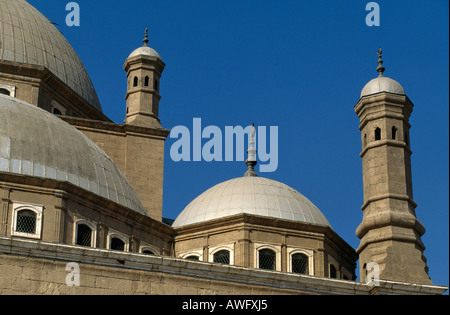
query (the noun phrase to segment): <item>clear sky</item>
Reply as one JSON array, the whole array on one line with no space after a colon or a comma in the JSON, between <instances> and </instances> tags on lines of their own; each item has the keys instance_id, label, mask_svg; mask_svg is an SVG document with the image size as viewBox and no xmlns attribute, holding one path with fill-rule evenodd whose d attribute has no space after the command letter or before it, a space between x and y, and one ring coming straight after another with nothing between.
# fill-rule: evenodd
<instances>
[{"instance_id":1,"label":"clear sky","mask_svg":"<svg viewBox=\"0 0 450 315\"><path fill-rule=\"evenodd\" d=\"M377 49L383 47L385 75L399 81L416 107L410 119L414 200L418 203L417 215L428 231L423 237L431 277L435 284L449 285L449 16L449 0L418 0L376 1L380 7L380 26L366 26L366 0L319 1L179 0L162 1L146 0L119 1L79 0L81 15L79 28L65 25L67 1L28 0L55 23L76 50L91 76L105 113L116 123L122 123L125 116L126 75L122 67L127 56L136 48L141 46L145 28L149 26L150 46L158 51L166 65L161 82L160 120L167 130L182 124L192 130L193 118L201 118L203 126L214 125L224 130L225 126L246 126L254 122L258 126L279 126L279 166L276 172L259 175L286 183L310 199L325 215L336 232L355 248L360 244L354 232L362 219L363 194L359 121L353 109L365 84L377 76ZM164 191L164 216L175 219L187 204L204 191L218 183L244 174L246 167L243 162L172 162L169 151L175 139L167 139L166 144Z\"/></svg>"}]
</instances>

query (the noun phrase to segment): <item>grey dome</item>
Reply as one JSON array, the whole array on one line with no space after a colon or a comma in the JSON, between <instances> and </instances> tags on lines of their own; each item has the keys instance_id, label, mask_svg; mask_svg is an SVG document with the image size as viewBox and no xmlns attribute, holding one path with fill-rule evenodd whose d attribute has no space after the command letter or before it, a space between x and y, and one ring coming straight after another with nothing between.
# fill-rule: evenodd
<instances>
[{"instance_id":1,"label":"grey dome","mask_svg":"<svg viewBox=\"0 0 450 315\"><path fill-rule=\"evenodd\" d=\"M60 181L67 182L142 214L147 215L143 206L132 187L116 165L105 152L86 136L74 127L53 115L37 107L17 99L0 94L0 173L11 173Z\"/></svg>"},{"instance_id":2,"label":"grey dome","mask_svg":"<svg viewBox=\"0 0 450 315\"><path fill-rule=\"evenodd\" d=\"M58 29L44 16L36 9L24 0L0 0L0 60L8 61L40 66L44 66L98 111L102 112L101 106L96 92L89 76L84 66L76 53L68 42Z\"/></svg>"},{"instance_id":3,"label":"grey dome","mask_svg":"<svg viewBox=\"0 0 450 315\"><path fill-rule=\"evenodd\" d=\"M258 177L240 177L219 184L209 189L194 200L182 211L173 224L173 227L179 227L243 213L261 216L302 222L315 225L330 226L330 224L322 213L312 202L295 190L284 184L270 179Z\"/></svg>"},{"instance_id":4,"label":"grey dome","mask_svg":"<svg viewBox=\"0 0 450 315\"><path fill-rule=\"evenodd\" d=\"M372 80L368 83L366 85L363 89L361 93L361 98L370 95L382 92L386 92L396 94L405 95L405 92L401 85L396 81L387 77L381 76Z\"/></svg>"}]
</instances>

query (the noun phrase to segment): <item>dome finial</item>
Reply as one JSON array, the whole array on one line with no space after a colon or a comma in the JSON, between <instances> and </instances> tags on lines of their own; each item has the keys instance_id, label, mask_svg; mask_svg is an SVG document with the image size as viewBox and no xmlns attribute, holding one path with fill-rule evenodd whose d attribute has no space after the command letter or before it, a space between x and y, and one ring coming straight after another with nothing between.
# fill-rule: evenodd
<instances>
[{"instance_id":1,"label":"dome finial","mask_svg":"<svg viewBox=\"0 0 450 315\"><path fill-rule=\"evenodd\" d=\"M248 167L248 169L244 176L247 177L256 177L258 176L254 169L257 163L256 156L256 152L257 152L255 144L255 138L256 130L253 122L252 125L250 134L249 149L247 150L248 156L246 163Z\"/></svg>"},{"instance_id":2,"label":"dome finial","mask_svg":"<svg viewBox=\"0 0 450 315\"><path fill-rule=\"evenodd\" d=\"M145 36L143 42L144 42L144 46L146 47L149 45L147 45L149 41L148 38L148 28L146 28L145 32Z\"/></svg>"},{"instance_id":3,"label":"dome finial","mask_svg":"<svg viewBox=\"0 0 450 315\"><path fill-rule=\"evenodd\" d=\"M377 70L379 73L379 77L383 77L383 72L385 71L385 67L383 65L382 54L382 50L383 49L379 48L377 53L378 55L378 64Z\"/></svg>"}]
</instances>

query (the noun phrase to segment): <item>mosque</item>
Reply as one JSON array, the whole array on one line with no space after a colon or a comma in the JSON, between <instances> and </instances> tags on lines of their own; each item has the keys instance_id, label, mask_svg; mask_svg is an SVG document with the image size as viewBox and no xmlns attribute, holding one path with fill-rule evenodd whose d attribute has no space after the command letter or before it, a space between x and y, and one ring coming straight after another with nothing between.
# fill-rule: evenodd
<instances>
[{"instance_id":1,"label":"mosque","mask_svg":"<svg viewBox=\"0 0 450 315\"><path fill-rule=\"evenodd\" d=\"M364 194L363 219L356 232L361 241L356 251L335 232L323 213L310 201L295 189L275 180L261 177L254 170L256 159L252 140L241 176L218 184L192 200L173 222L163 218L164 143L170 132L162 126L159 118L160 86L165 65L161 56L150 46L146 32L143 45L130 53L123 66L127 87L124 124L116 124L105 115L89 75L71 45L51 22L24 0L0 0L0 294L126 294L179 295L350 294L363 295L386 294L443 294L448 288L433 284L429 276L422 239L425 229L414 213L417 204L413 201L410 157L409 120L414 106L399 83L385 76L381 49L378 53L378 75L365 86L354 109L360 121ZM361 274L355 274L358 260Z\"/></svg>"}]
</instances>

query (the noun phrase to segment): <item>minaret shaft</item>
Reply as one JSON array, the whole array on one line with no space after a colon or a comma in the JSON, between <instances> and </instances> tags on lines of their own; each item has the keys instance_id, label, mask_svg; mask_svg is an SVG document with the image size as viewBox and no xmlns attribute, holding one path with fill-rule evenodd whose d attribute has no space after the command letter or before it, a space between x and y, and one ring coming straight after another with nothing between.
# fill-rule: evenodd
<instances>
[{"instance_id":1,"label":"minaret shaft","mask_svg":"<svg viewBox=\"0 0 450 315\"><path fill-rule=\"evenodd\" d=\"M362 207L363 213L363 220L355 232L361 241L357 251L360 257L360 266L361 280L366 282L367 268L373 263L378 264L380 272L379 279L426 284L432 284L428 274L428 269L423 251L425 247L421 240L421 236L425 233L425 228L416 217L416 204L413 199L411 168L410 129L409 118L413 110L413 104L406 95L395 94L385 91L380 91L371 95L364 95L355 106L355 111L360 120L360 128L362 139L362 150L361 154L363 169L364 203ZM378 65L379 80L384 80L382 62L380 49Z\"/></svg>"}]
</instances>

